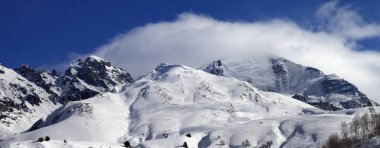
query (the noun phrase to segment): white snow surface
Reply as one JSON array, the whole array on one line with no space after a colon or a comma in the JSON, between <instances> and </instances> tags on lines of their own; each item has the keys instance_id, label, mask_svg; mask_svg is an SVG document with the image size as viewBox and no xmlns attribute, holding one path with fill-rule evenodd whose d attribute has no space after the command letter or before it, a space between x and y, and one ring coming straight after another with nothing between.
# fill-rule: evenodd
<instances>
[{"instance_id":1,"label":"white snow surface","mask_svg":"<svg viewBox=\"0 0 380 148\"><path fill-rule=\"evenodd\" d=\"M326 140L329 135L339 131L340 123L350 121L355 114L366 112L366 107L353 110L345 110L333 112L323 111L305 103L277 93L261 91L254 86L245 81L238 80L232 77L224 77L212 75L203 71L180 65L164 64L158 66L153 72L130 85L118 93L106 93L86 100L71 102L61 107L49 115L37 130L11 135L0 141L0 148L44 147L48 148L73 147L119 147L125 141L129 141L134 147L147 148L172 148L181 146L185 141L190 148L199 147L241 147L243 141L248 140L252 147L259 147L268 142L272 141L274 147L315 147ZM35 142L39 137L49 136L52 141ZM192 137L186 137L189 132ZM69 143L63 143L64 138Z\"/></svg>"},{"instance_id":2,"label":"white snow surface","mask_svg":"<svg viewBox=\"0 0 380 148\"><path fill-rule=\"evenodd\" d=\"M26 130L32 126L38 119L47 115L60 106L53 103L49 99L49 94L43 89L28 81L28 80L21 76L11 69L5 68L7 67L0 66L0 70L5 73L0 74L0 98L6 100L13 102L16 104L20 104L24 102L26 107L20 110L14 109L10 112L0 106L0 116L3 112L9 117L5 118L0 118L0 139L8 134L12 134L22 132ZM27 101L20 99L28 95L35 95L41 99L41 103L39 105L31 104Z\"/></svg>"},{"instance_id":3,"label":"white snow surface","mask_svg":"<svg viewBox=\"0 0 380 148\"><path fill-rule=\"evenodd\" d=\"M230 58L222 60L222 67L224 71L223 75L233 77L238 79L243 80L255 85L262 90L276 90L276 77L273 70L273 64L271 60L277 60L278 64L283 65L287 73L286 76L288 80L287 84L282 84L282 89L277 91L283 94L294 94L299 92L320 79L324 77L323 73L318 74L314 76L305 71L306 67L292 62L288 60L276 57L258 57L251 59L246 59Z\"/></svg>"},{"instance_id":4,"label":"white snow surface","mask_svg":"<svg viewBox=\"0 0 380 148\"><path fill-rule=\"evenodd\" d=\"M231 76L236 78L242 80L252 83L256 86L264 90L274 89L276 84L275 83L275 79L276 79L272 68L272 64L269 58L263 57L259 58L251 59L238 59L234 58L226 59L222 61L223 63L222 67L223 67L225 77L226 76Z\"/></svg>"}]
</instances>

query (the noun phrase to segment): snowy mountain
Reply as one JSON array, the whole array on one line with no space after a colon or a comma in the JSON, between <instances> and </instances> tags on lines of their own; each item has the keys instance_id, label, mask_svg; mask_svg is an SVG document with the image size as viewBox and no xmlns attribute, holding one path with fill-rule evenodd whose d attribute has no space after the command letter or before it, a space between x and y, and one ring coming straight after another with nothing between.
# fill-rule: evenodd
<instances>
[{"instance_id":1,"label":"snowy mountain","mask_svg":"<svg viewBox=\"0 0 380 148\"><path fill-rule=\"evenodd\" d=\"M111 65L111 63L104 60L98 57L92 55L88 57L84 60L78 59L75 63L71 64L64 74L61 79L62 91L63 89L61 100L63 102L80 100L89 98L101 93L108 92L117 92L121 90L121 88L133 82L133 79L129 73L125 70Z\"/></svg>"},{"instance_id":2,"label":"snowy mountain","mask_svg":"<svg viewBox=\"0 0 380 148\"><path fill-rule=\"evenodd\" d=\"M27 130L41 118L48 116L52 111L72 100L82 100L107 92L117 92L121 90L121 88L133 82L133 80L129 73L123 69L113 66L108 62L95 56L91 56L83 60L79 60L74 63L68 68L63 76L59 76L56 71L51 72L44 70L36 71L25 64L14 70L1 66L0 77L0 137L9 134L22 132Z\"/></svg>"},{"instance_id":3,"label":"snowy mountain","mask_svg":"<svg viewBox=\"0 0 380 148\"><path fill-rule=\"evenodd\" d=\"M10 134L22 132L26 130L38 120L42 117L49 114L54 110L60 106L54 102L54 97L47 92L42 88L29 81L28 80L11 69L5 68L7 67L0 66L0 138L5 135Z\"/></svg>"},{"instance_id":4,"label":"snowy mountain","mask_svg":"<svg viewBox=\"0 0 380 148\"><path fill-rule=\"evenodd\" d=\"M42 88L47 92L56 98L58 98L61 94L61 88L57 85L59 78L59 77L58 73L54 70L51 72L44 70L36 71L27 65L22 65L18 68L13 69L19 74L31 82ZM57 101L59 100L55 100L53 101Z\"/></svg>"},{"instance_id":5,"label":"snowy mountain","mask_svg":"<svg viewBox=\"0 0 380 148\"><path fill-rule=\"evenodd\" d=\"M129 73L125 70L118 67L112 66L110 62L93 55L92 55L83 60L79 59L68 67L63 76L59 76L57 72L54 70L51 72L45 70L37 71L34 70L27 65L23 65L15 69L15 71L28 80L34 83L38 86L44 89L50 94L53 95L56 100L62 103L65 103L69 101L73 101L86 99L102 93L109 92L117 92L121 90L121 88L133 82L133 79Z\"/></svg>"},{"instance_id":6,"label":"snowy mountain","mask_svg":"<svg viewBox=\"0 0 380 148\"><path fill-rule=\"evenodd\" d=\"M54 72L42 71L36 71L25 65L13 70L0 66L0 148L37 147L55 148L64 147L121 147L126 141L134 147L143 148L149 147L158 148L182 147L186 141L187 147L263 147L267 146L278 147L316 147L326 140L328 136L339 131L341 123L350 121L355 115L367 112L368 108L361 108L338 111L325 111L318 108L333 110L365 106L364 102L370 100L350 83L333 75L326 75L314 68L299 65L284 59L268 59L216 61L201 70L181 65L174 65L163 63L158 66L150 73L134 81L127 71L113 66L108 62L95 56L91 56L83 60L79 60L74 63L60 76ZM37 140L49 136L49 141L38 142ZM327 102L324 106L317 104L323 101ZM328 108L332 106L337 108Z\"/></svg>"},{"instance_id":7,"label":"snowy mountain","mask_svg":"<svg viewBox=\"0 0 380 148\"><path fill-rule=\"evenodd\" d=\"M35 130L5 137L0 143L0 147L102 147L119 147L126 141L130 142L132 146L143 147L165 148L182 146L185 142L190 147L242 147L248 142L253 147L258 147L270 144L274 147L314 147L325 140L329 135L338 131L341 122L350 120L357 113L364 113L367 109L362 109L333 112L327 112L314 107L303 102L278 93L262 91L251 84L231 77L222 77L209 74L203 71L180 65L164 64L159 65L150 73L126 87L123 91L114 93L108 92L85 100L69 102L35 124ZM39 137L49 136L52 141L35 142Z\"/></svg>"},{"instance_id":8,"label":"snowy mountain","mask_svg":"<svg viewBox=\"0 0 380 148\"><path fill-rule=\"evenodd\" d=\"M286 95L292 96L294 98L308 103L319 108L327 110L337 110L376 105L377 103L369 99L366 95L359 91L357 87L345 80L334 75L326 75L316 68L303 66L282 58L257 58L255 59L230 59L222 61L218 60L202 68L205 71L218 76L229 76L246 81L256 86L262 90L276 92Z\"/></svg>"}]
</instances>

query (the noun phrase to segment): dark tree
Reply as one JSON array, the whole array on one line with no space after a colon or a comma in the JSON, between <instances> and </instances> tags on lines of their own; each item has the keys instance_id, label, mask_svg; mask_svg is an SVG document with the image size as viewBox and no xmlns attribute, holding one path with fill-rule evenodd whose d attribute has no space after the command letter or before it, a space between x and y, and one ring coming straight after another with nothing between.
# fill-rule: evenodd
<instances>
[{"instance_id":1,"label":"dark tree","mask_svg":"<svg viewBox=\"0 0 380 148\"><path fill-rule=\"evenodd\" d=\"M131 147L132 147L129 141L125 141L124 143L124 147L130 148Z\"/></svg>"},{"instance_id":2,"label":"dark tree","mask_svg":"<svg viewBox=\"0 0 380 148\"><path fill-rule=\"evenodd\" d=\"M334 134L330 136L324 145L322 145L322 148L345 148L344 144L342 143L338 134Z\"/></svg>"},{"instance_id":3,"label":"dark tree","mask_svg":"<svg viewBox=\"0 0 380 148\"><path fill-rule=\"evenodd\" d=\"M44 141L44 137L43 139L42 137L37 140L39 142L43 142Z\"/></svg>"},{"instance_id":4,"label":"dark tree","mask_svg":"<svg viewBox=\"0 0 380 148\"><path fill-rule=\"evenodd\" d=\"M64 143L67 143L67 141L68 140L64 139Z\"/></svg>"},{"instance_id":5,"label":"dark tree","mask_svg":"<svg viewBox=\"0 0 380 148\"><path fill-rule=\"evenodd\" d=\"M261 148L271 148L273 144L273 142L271 141L267 141L266 143L261 146Z\"/></svg>"},{"instance_id":6,"label":"dark tree","mask_svg":"<svg viewBox=\"0 0 380 148\"><path fill-rule=\"evenodd\" d=\"M55 76L59 76L58 72L54 69L52 71L52 75Z\"/></svg>"},{"instance_id":7,"label":"dark tree","mask_svg":"<svg viewBox=\"0 0 380 148\"><path fill-rule=\"evenodd\" d=\"M251 145L248 139L246 139L246 140L242 142L242 146L245 148L248 148L250 145L251 147Z\"/></svg>"},{"instance_id":8,"label":"dark tree","mask_svg":"<svg viewBox=\"0 0 380 148\"><path fill-rule=\"evenodd\" d=\"M187 133L186 136L187 137L191 138L191 134L189 133Z\"/></svg>"},{"instance_id":9,"label":"dark tree","mask_svg":"<svg viewBox=\"0 0 380 148\"><path fill-rule=\"evenodd\" d=\"M45 141L50 141L50 137L48 136L46 136L45 139Z\"/></svg>"},{"instance_id":10,"label":"dark tree","mask_svg":"<svg viewBox=\"0 0 380 148\"><path fill-rule=\"evenodd\" d=\"M182 146L182 147L187 148L188 148L187 142L184 142Z\"/></svg>"}]
</instances>

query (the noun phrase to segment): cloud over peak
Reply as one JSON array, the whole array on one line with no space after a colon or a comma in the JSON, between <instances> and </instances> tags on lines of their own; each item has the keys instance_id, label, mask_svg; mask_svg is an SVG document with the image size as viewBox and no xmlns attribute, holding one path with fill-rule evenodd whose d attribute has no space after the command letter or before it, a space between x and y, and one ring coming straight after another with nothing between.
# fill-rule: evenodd
<instances>
[{"instance_id":1,"label":"cloud over peak","mask_svg":"<svg viewBox=\"0 0 380 148\"><path fill-rule=\"evenodd\" d=\"M358 13L345 6L339 7L336 1L332 1L323 5L316 12L316 18L322 21L319 25L323 26L321 30L314 31L303 28L295 22L288 20L274 19L265 21L251 22L241 22L221 21L208 16L190 13L181 13L176 20L152 23L134 29L124 34L119 35L109 43L98 48L93 54L100 56L114 63L119 66L125 67L135 75L140 75L150 71L159 63L166 62L191 66L198 67L217 59L221 59L234 57L249 58L253 58L257 56L274 56L283 57L303 65L312 66L320 69L326 73L334 73L342 77L355 84L372 99L380 102L380 94L377 90L380 86L380 53L373 51L358 51L355 49L356 45L356 40L380 36L379 24L374 24L366 23Z\"/></svg>"}]
</instances>

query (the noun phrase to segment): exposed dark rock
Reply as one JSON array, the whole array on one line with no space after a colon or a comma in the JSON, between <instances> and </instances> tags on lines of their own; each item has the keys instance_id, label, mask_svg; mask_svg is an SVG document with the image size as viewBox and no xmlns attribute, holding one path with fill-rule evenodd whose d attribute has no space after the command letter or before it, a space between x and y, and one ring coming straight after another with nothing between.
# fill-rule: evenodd
<instances>
[{"instance_id":1,"label":"exposed dark rock","mask_svg":"<svg viewBox=\"0 0 380 148\"><path fill-rule=\"evenodd\" d=\"M214 61L205 68L204 71L208 72L208 73L220 76L223 76L223 71L224 73L222 66L222 62L219 60L215 61Z\"/></svg>"},{"instance_id":2,"label":"exposed dark rock","mask_svg":"<svg viewBox=\"0 0 380 148\"><path fill-rule=\"evenodd\" d=\"M322 83L324 90L326 94L337 93L353 93L358 92L358 89L357 87L347 81L343 79L327 79L322 82ZM359 92L361 95L362 93Z\"/></svg>"},{"instance_id":3,"label":"exposed dark rock","mask_svg":"<svg viewBox=\"0 0 380 148\"><path fill-rule=\"evenodd\" d=\"M285 67L284 62L288 62L286 60L282 59L271 59L272 64L272 68L276 77L276 82L275 80L276 86L277 91L281 91L289 89L288 86L288 80L289 78L287 70Z\"/></svg>"},{"instance_id":4,"label":"exposed dark rock","mask_svg":"<svg viewBox=\"0 0 380 148\"><path fill-rule=\"evenodd\" d=\"M58 102L64 103L70 101L74 101L86 99L94 96L101 93L106 92L117 92L116 87L127 85L133 81L133 79L129 73L123 69L117 67L113 67L111 63L99 58L95 56L90 56L84 60L80 59L74 63L67 69L62 77L60 77L57 71L53 69L52 72L46 71L47 70L36 71L31 68L27 65L22 65L18 68L15 69L16 72L30 81L34 83L38 86L42 88L51 95L51 100L55 102L60 101ZM28 100L33 102L34 104L38 103L37 99L30 96L29 95ZM66 90L63 92L60 90Z\"/></svg>"},{"instance_id":5,"label":"exposed dark rock","mask_svg":"<svg viewBox=\"0 0 380 148\"><path fill-rule=\"evenodd\" d=\"M91 56L83 60L79 59L68 68L61 79L62 84L66 87L65 91L62 95L61 102L73 101L86 99L94 96L101 93L106 92L117 92L116 87L121 85L122 86L127 85L133 81L133 79L129 73L123 69L116 67L112 66L111 63L99 58L95 56Z\"/></svg>"},{"instance_id":6,"label":"exposed dark rock","mask_svg":"<svg viewBox=\"0 0 380 148\"><path fill-rule=\"evenodd\" d=\"M22 65L18 68L13 69L19 74L28 80L32 82L38 86L42 88L47 92L53 96L51 96L52 101L56 102L56 98L60 95L60 90L56 85L57 81L59 77L58 73L54 70L51 73L45 70L36 71L31 68L27 65Z\"/></svg>"}]
</instances>

